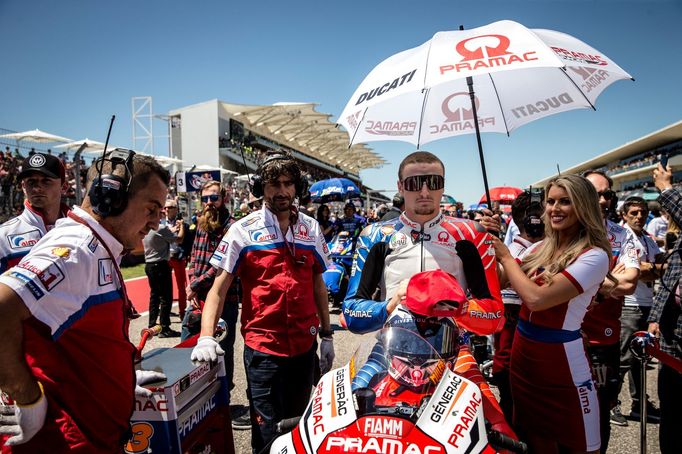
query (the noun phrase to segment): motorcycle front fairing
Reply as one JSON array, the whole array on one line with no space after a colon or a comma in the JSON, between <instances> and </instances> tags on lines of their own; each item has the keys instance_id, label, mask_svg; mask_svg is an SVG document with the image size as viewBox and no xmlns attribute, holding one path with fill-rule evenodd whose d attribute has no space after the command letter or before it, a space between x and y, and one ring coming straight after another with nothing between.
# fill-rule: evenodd
<instances>
[{"instance_id":1,"label":"motorcycle front fairing","mask_svg":"<svg viewBox=\"0 0 682 454\"><path fill-rule=\"evenodd\" d=\"M357 410L357 400L353 394L351 383L356 371L361 365L354 362L355 354L349 364L324 375L316 387L311 400L297 427L291 432L280 437L273 442L270 452L279 454L304 453L312 454L325 453L427 454L452 453L492 453L496 452L488 443L482 404L483 396L476 384L446 368L435 389L424 395L421 406L397 405L390 407L377 406L374 410L364 413Z\"/></svg>"}]
</instances>

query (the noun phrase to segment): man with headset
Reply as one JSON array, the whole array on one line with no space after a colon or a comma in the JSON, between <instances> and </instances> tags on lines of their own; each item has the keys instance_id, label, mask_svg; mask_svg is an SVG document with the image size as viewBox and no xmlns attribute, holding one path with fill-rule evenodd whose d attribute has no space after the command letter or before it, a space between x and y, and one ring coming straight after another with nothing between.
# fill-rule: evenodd
<instances>
[{"instance_id":1,"label":"man with headset","mask_svg":"<svg viewBox=\"0 0 682 454\"><path fill-rule=\"evenodd\" d=\"M512 346L517 326L519 314L522 302L514 289L507 287L501 291L504 306L505 322L503 329L494 334L493 376L500 395L499 403L507 420L512 422L513 408L509 374ZM508 249L514 258L520 258L529 247L543 239L545 235L542 217L544 210L543 202L544 196L542 189L537 190L533 188L518 195L511 206L513 223L517 226L518 234L514 235Z\"/></svg>"},{"instance_id":2,"label":"man with headset","mask_svg":"<svg viewBox=\"0 0 682 454\"><path fill-rule=\"evenodd\" d=\"M0 278L0 386L17 403L12 415L3 415L0 421L0 440L4 452L77 452L119 453L129 436L129 420L133 412L136 375L133 365L135 349L128 339L129 317L134 309L128 299L118 264L123 253L138 246L148 231L157 229L169 182L169 174L150 157L138 156L127 150L114 150L90 168L88 175L89 191L81 207L76 207L36 244L29 254ZM141 384L147 379L158 379L158 373L139 374L136 381Z\"/></svg>"},{"instance_id":3,"label":"man with headset","mask_svg":"<svg viewBox=\"0 0 682 454\"><path fill-rule=\"evenodd\" d=\"M25 197L24 210L20 215L4 223L0 228L0 274L18 263L31 249L46 232L52 228L58 219L64 217L68 211L68 207L61 204L61 196L68 186L65 177L65 168L61 160L51 155L40 153L36 153L22 161L22 170L18 176Z\"/></svg>"},{"instance_id":4,"label":"man with headset","mask_svg":"<svg viewBox=\"0 0 682 454\"><path fill-rule=\"evenodd\" d=\"M600 408L601 453L606 453L611 433L610 423L622 425L618 400L620 359L620 318L625 295L634 293L640 273L639 257L636 247L637 241L632 233L609 219L613 214L617 194L612 190L613 180L603 172L598 170L588 170L582 174L596 189L606 231L612 250L612 275L617 279L618 285L606 278L599 289L594 302L585 315L582 326L582 330L589 343L587 351L591 361L592 374L595 378Z\"/></svg>"},{"instance_id":5,"label":"man with headset","mask_svg":"<svg viewBox=\"0 0 682 454\"><path fill-rule=\"evenodd\" d=\"M219 269L205 303L202 317L201 336L192 354L192 359L203 361L215 360L217 354L224 354L212 336L230 284L236 276L240 277L243 291L241 325L245 344L244 358L252 425L252 450L259 453L276 435L275 424L281 420L302 415L309 399L313 381L318 332L322 340L320 350L323 373L330 369L334 355L328 308L327 292L322 276L328 262L328 250L317 221L299 212L292 203L307 192L307 185L295 160L287 154L280 152L268 156L261 164L253 180L252 194L257 197L263 197L264 207L233 223L210 261Z\"/></svg>"}]
</instances>

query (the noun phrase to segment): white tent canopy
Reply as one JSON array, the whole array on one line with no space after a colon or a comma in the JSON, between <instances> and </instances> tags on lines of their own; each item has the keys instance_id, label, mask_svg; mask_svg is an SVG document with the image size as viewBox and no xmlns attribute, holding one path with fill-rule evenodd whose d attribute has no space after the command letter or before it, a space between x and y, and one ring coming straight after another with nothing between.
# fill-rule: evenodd
<instances>
[{"instance_id":1,"label":"white tent canopy","mask_svg":"<svg viewBox=\"0 0 682 454\"><path fill-rule=\"evenodd\" d=\"M70 139L55 135L42 131L38 129L28 131L11 133L0 135L0 138L11 139L18 141L24 140L39 143L68 142L72 141Z\"/></svg>"}]
</instances>

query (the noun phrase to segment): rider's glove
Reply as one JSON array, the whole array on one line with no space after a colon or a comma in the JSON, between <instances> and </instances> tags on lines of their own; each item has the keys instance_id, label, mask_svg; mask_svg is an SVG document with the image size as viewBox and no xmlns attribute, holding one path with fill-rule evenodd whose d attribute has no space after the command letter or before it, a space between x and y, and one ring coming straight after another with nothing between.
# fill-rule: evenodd
<instances>
[{"instance_id":1,"label":"rider's glove","mask_svg":"<svg viewBox=\"0 0 682 454\"><path fill-rule=\"evenodd\" d=\"M150 398L153 392L141 386L149 383L167 379L166 375L160 372L148 370L136 370L136 380L135 395L137 396Z\"/></svg>"},{"instance_id":2,"label":"rider's glove","mask_svg":"<svg viewBox=\"0 0 682 454\"><path fill-rule=\"evenodd\" d=\"M33 403L26 405L15 404L14 406L0 406L0 435L14 435L6 441L6 446L20 445L27 442L32 439L43 426L45 421L48 404L42 384L38 382L41 394L39 398Z\"/></svg>"},{"instance_id":3,"label":"rider's glove","mask_svg":"<svg viewBox=\"0 0 682 454\"><path fill-rule=\"evenodd\" d=\"M211 361L216 361L219 355L221 356L225 354L224 350L220 346L217 340L212 336L201 336L198 341L191 354L191 360L194 361L206 362Z\"/></svg>"},{"instance_id":4,"label":"rider's glove","mask_svg":"<svg viewBox=\"0 0 682 454\"><path fill-rule=\"evenodd\" d=\"M333 341L333 337L325 337L321 339L320 350L320 365L321 373L324 374L330 370L332 366L335 355Z\"/></svg>"}]
</instances>

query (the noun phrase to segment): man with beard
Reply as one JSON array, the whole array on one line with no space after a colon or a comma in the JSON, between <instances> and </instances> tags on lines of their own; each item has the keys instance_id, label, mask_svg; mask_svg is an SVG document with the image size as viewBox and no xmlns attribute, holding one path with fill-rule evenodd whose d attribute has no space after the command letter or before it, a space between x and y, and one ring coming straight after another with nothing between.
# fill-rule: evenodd
<instances>
[{"instance_id":1,"label":"man with beard","mask_svg":"<svg viewBox=\"0 0 682 454\"><path fill-rule=\"evenodd\" d=\"M24 204L25 208L22 214L0 226L0 274L18 263L31 249L55 224L58 219L64 217L68 211L68 207L61 204L61 196L67 187L64 164L57 158L48 154L36 153L23 161L21 173L18 175L25 198Z\"/></svg>"},{"instance_id":2,"label":"man with beard","mask_svg":"<svg viewBox=\"0 0 682 454\"><path fill-rule=\"evenodd\" d=\"M636 247L637 241L631 232L608 219L611 212L612 200L616 195L612 189L612 179L602 172L597 170L589 170L582 174L596 189L607 235L611 245L613 262L611 273L617 279L618 285L607 277L603 282L592 305L585 315L581 328L589 343L587 352L590 357L592 370L599 400L600 412L601 452L606 453L610 437L610 423L625 426L627 422L621 413L618 400L620 357L620 318L625 295L634 293L640 273L639 257Z\"/></svg>"},{"instance_id":3,"label":"man with beard","mask_svg":"<svg viewBox=\"0 0 682 454\"><path fill-rule=\"evenodd\" d=\"M244 293L241 321L244 343L244 362L247 378L252 427L252 448L254 453L260 452L276 435L276 423L281 420L302 415L309 399L313 383L318 331L322 340L320 350L323 373L330 370L334 355L328 308L327 292L322 276L328 262L328 250L318 223L312 218L299 212L292 203L307 192L307 185L295 160L290 155L279 152L266 158L255 175L252 190L256 197L263 196L264 208L237 221L230 229L211 259L211 264L219 269L205 304L200 338L192 354L192 360L211 361L222 353L213 337L216 322L229 287L237 275L241 278Z\"/></svg>"}]
</instances>

